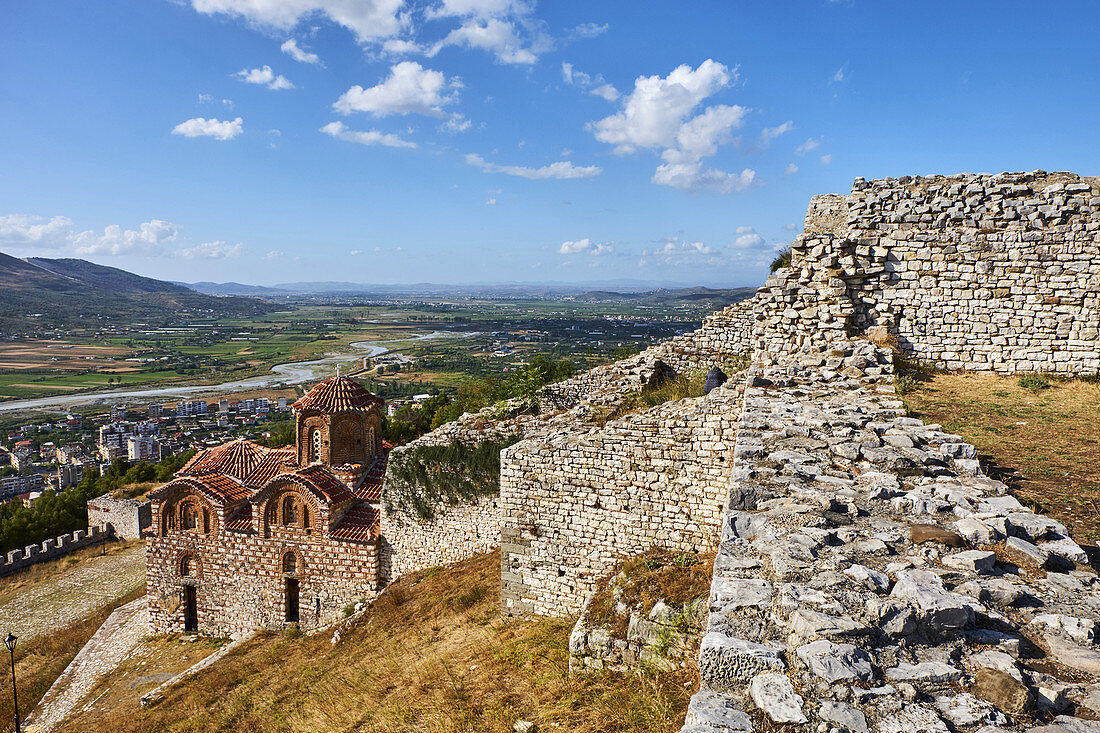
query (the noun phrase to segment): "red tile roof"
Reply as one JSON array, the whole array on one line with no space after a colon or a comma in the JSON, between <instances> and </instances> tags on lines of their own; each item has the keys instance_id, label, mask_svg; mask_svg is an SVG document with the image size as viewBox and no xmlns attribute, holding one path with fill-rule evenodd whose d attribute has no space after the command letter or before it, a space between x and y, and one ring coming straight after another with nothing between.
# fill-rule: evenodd
<instances>
[{"instance_id":1,"label":"red tile roof","mask_svg":"<svg viewBox=\"0 0 1100 733\"><path fill-rule=\"evenodd\" d=\"M229 475L213 472L195 476L178 476L171 481L150 494L163 495L168 488L183 486L192 488L218 504L224 505L231 504L246 498L254 492L240 481Z\"/></svg>"},{"instance_id":2,"label":"red tile roof","mask_svg":"<svg viewBox=\"0 0 1100 733\"><path fill-rule=\"evenodd\" d=\"M272 480L290 480L309 490L314 496L328 504L339 504L355 497L346 485L332 475L325 467L318 465L313 465L279 476Z\"/></svg>"},{"instance_id":3,"label":"red tile roof","mask_svg":"<svg viewBox=\"0 0 1100 733\"><path fill-rule=\"evenodd\" d=\"M291 406L296 410L313 409L325 413L332 413L348 411L364 411L375 405L382 405L383 401L354 380L344 377L334 377L319 383Z\"/></svg>"},{"instance_id":4,"label":"red tile roof","mask_svg":"<svg viewBox=\"0 0 1100 733\"><path fill-rule=\"evenodd\" d=\"M209 449L200 452L179 471L176 475L196 475L214 471L231 475L243 481L272 450L243 438Z\"/></svg>"},{"instance_id":5,"label":"red tile roof","mask_svg":"<svg viewBox=\"0 0 1100 733\"><path fill-rule=\"evenodd\" d=\"M377 509L367 504L358 504L349 509L345 515L330 533L331 537L346 541L366 543L375 541L380 534L379 513Z\"/></svg>"},{"instance_id":6,"label":"red tile roof","mask_svg":"<svg viewBox=\"0 0 1100 733\"><path fill-rule=\"evenodd\" d=\"M383 457L375 461L369 468L362 479L354 490L356 497L364 500L376 502L381 500L383 482L385 475L389 449L392 448L392 444L384 441L383 446L385 453Z\"/></svg>"}]
</instances>

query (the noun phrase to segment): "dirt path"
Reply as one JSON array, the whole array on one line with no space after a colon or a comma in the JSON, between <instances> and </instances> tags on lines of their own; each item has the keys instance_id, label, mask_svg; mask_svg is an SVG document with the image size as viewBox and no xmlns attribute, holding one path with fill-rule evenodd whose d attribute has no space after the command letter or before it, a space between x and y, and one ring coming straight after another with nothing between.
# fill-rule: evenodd
<instances>
[{"instance_id":1,"label":"dirt path","mask_svg":"<svg viewBox=\"0 0 1100 733\"><path fill-rule=\"evenodd\" d=\"M66 627L81 620L102 607L125 596L142 585L145 578L145 548L143 544L130 549L100 558L88 558L78 567L60 574L56 577L37 584L0 606L0 633L6 635L9 630L17 635L23 643L32 639Z\"/></svg>"},{"instance_id":2,"label":"dirt path","mask_svg":"<svg viewBox=\"0 0 1100 733\"><path fill-rule=\"evenodd\" d=\"M115 610L99 630L80 651L69 666L53 685L27 720L27 732L45 733L64 720L94 687L101 678L115 670L121 661L130 654L148 631L148 617L145 598L140 598Z\"/></svg>"}]
</instances>

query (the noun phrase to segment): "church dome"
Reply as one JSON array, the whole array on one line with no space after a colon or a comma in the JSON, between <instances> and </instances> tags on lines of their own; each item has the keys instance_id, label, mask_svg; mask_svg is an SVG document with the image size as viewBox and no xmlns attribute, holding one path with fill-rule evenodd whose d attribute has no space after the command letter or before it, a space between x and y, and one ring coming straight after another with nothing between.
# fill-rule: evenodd
<instances>
[{"instance_id":1,"label":"church dome","mask_svg":"<svg viewBox=\"0 0 1100 733\"><path fill-rule=\"evenodd\" d=\"M353 379L337 376L318 383L291 406L295 411L309 409L329 414L350 411L365 411L376 405L382 405L383 401Z\"/></svg>"}]
</instances>

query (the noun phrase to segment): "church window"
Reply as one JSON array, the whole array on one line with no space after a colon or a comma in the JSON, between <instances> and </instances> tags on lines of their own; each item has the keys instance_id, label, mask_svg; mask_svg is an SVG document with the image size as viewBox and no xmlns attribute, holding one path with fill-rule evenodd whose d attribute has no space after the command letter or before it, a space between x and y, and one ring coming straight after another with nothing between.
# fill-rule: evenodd
<instances>
[{"instance_id":1,"label":"church window","mask_svg":"<svg viewBox=\"0 0 1100 733\"><path fill-rule=\"evenodd\" d=\"M180 562L180 577L192 577L198 575L198 564L195 558L189 555L185 555Z\"/></svg>"},{"instance_id":2,"label":"church window","mask_svg":"<svg viewBox=\"0 0 1100 733\"><path fill-rule=\"evenodd\" d=\"M292 552L287 552L283 558L282 564L283 572L289 574L293 574L297 572L297 560L296 555Z\"/></svg>"},{"instance_id":3,"label":"church window","mask_svg":"<svg viewBox=\"0 0 1100 733\"><path fill-rule=\"evenodd\" d=\"M292 525L297 523L297 508L294 496L287 496L283 502L283 525Z\"/></svg>"},{"instance_id":4,"label":"church window","mask_svg":"<svg viewBox=\"0 0 1100 733\"><path fill-rule=\"evenodd\" d=\"M210 514L209 510L204 508L203 511L203 534L210 534Z\"/></svg>"},{"instance_id":5,"label":"church window","mask_svg":"<svg viewBox=\"0 0 1100 733\"><path fill-rule=\"evenodd\" d=\"M180 509L180 525L182 530L187 531L193 531L197 529L198 519L197 513L194 506L189 502L183 504Z\"/></svg>"},{"instance_id":6,"label":"church window","mask_svg":"<svg viewBox=\"0 0 1100 733\"><path fill-rule=\"evenodd\" d=\"M315 429L312 433L311 440L311 462L318 462L322 461L322 435L320 430Z\"/></svg>"}]
</instances>

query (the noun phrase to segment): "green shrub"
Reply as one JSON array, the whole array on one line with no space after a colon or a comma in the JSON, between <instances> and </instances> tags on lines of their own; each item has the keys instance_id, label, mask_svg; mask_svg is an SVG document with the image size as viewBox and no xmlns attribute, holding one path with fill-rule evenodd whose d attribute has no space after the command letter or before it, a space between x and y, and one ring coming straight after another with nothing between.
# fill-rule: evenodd
<instances>
[{"instance_id":1,"label":"green shrub","mask_svg":"<svg viewBox=\"0 0 1100 733\"><path fill-rule=\"evenodd\" d=\"M770 269L771 273L775 273L779 269L790 266L792 259L792 251L790 246L780 250L770 264Z\"/></svg>"},{"instance_id":2,"label":"green shrub","mask_svg":"<svg viewBox=\"0 0 1100 733\"><path fill-rule=\"evenodd\" d=\"M1027 375L1019 378L1018 382L1021 388L1037 391L1049 388L1051 386L1048 379L1040 375Z\"/></svg>"},{"instance_id":3,"label":"green shrub","mask_svg":"<svg viewBox=\"0 0 1100 733\"><path fill-rule=\"evenodd\" d=\"M918 384L917 380L912 376L908 374L903 374L896 377L895 382L895 390L898 395L905 395L912 392L917 388Z\"/></svg>"}]
</instances>

